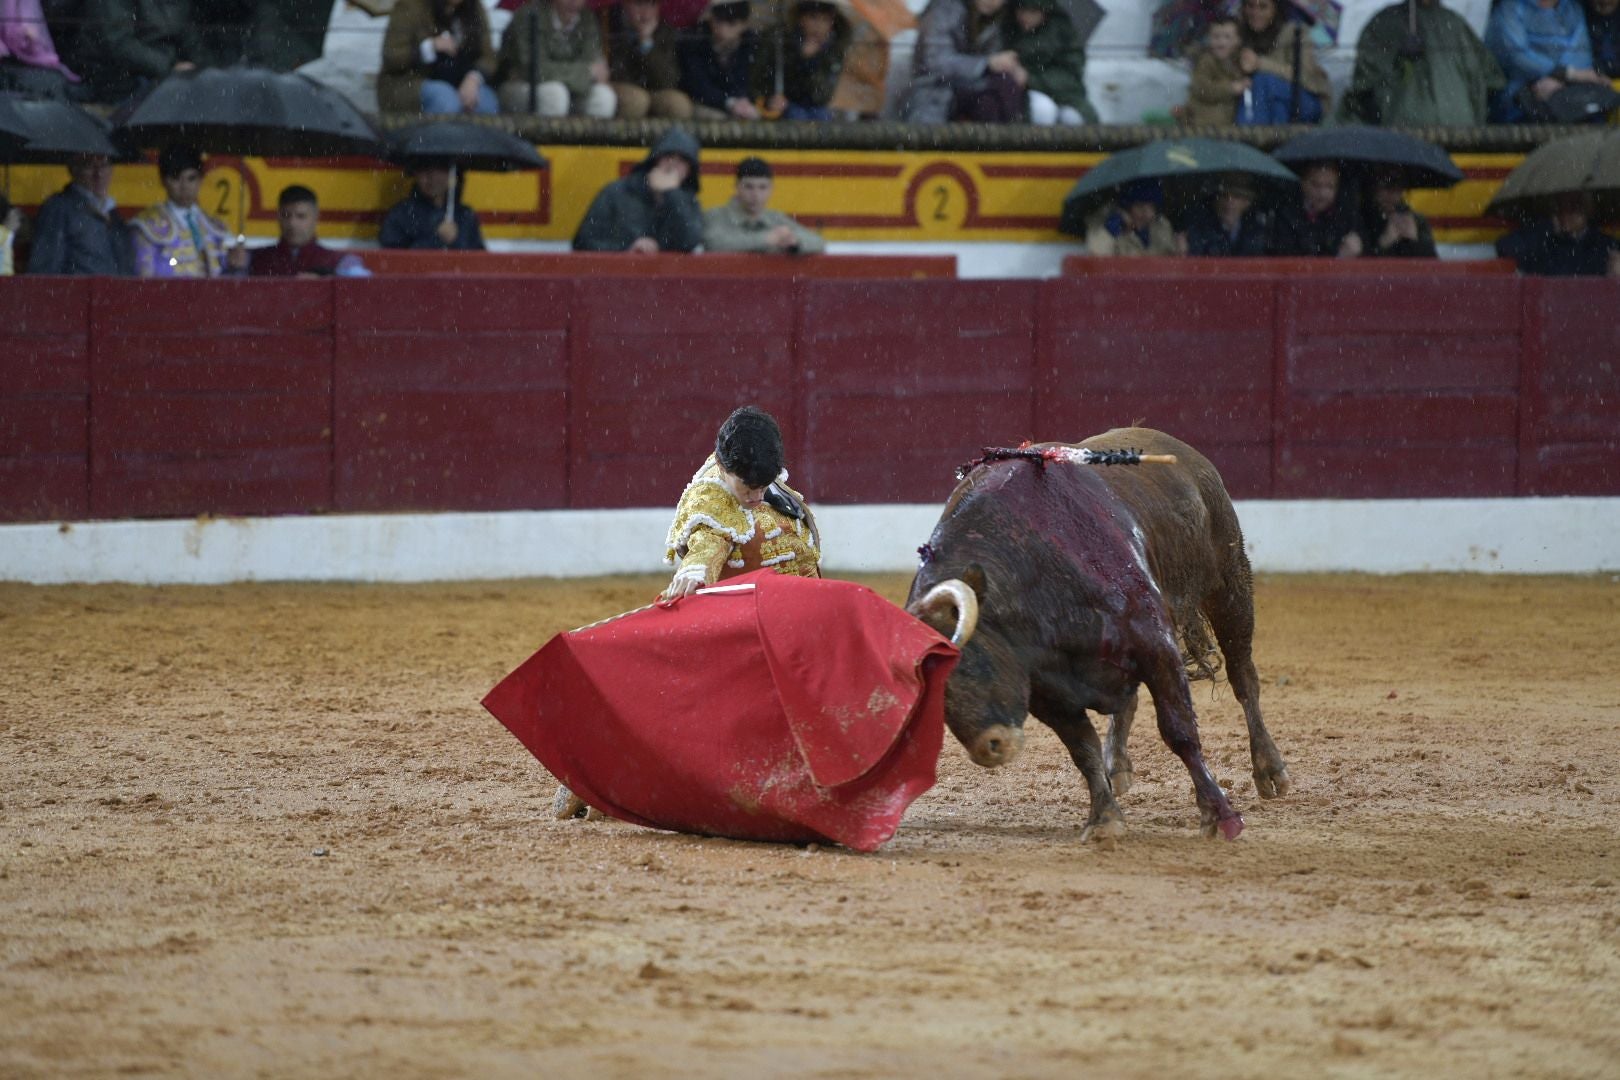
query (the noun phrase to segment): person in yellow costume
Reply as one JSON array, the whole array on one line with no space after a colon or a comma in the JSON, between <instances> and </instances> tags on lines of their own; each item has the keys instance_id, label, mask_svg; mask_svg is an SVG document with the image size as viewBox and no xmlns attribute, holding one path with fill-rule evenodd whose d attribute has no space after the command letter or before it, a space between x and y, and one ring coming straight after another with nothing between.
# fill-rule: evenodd
<instances>
[{"instance_id":1,"label":"person in yellow costume","mask_svg":"<svg viewBox=\"0 0 1620 1080\"><path fill-rule=\"evenodd\" d=\"M718 431L715 450L683 490L666 542L666 563L676 566L673 578L660 597L666 602L689 596L704 586L765 567L806 577L820 577L820 538L812 515L801 494L786 485L785 453L780 429L769 413L751 405L734 410ZM586 813L586 804L565 785L560 785L554 800L554 811L558 819L571 819Z\"/></svg>"}]
</instances>

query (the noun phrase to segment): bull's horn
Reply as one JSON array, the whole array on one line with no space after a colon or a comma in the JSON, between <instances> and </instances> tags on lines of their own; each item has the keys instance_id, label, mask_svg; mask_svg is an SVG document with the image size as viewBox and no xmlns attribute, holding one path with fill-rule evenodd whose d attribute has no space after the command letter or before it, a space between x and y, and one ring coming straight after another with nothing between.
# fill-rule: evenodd
<instances>
[{"instance_id":1,"label":"bull's horn","mask_svg":"<svg viewBox=\"0 0 1620 1080\"><path fill-rule=\"evenodd\" d=\"M974 632L978 619L978 599L970 586L958 579L949 579L933 586L916 605L914 613L920 615L942 604L948 604L957 611L957 625L950 638L952 644L960 647L966 644Z\"/></svg>"}]
</instances>

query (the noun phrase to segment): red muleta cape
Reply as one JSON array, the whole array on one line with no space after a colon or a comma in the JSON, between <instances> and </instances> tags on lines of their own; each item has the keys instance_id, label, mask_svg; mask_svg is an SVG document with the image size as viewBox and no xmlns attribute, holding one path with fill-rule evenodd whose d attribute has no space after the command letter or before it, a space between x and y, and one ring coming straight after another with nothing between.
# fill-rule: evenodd
<instances>
[{"instance_id":1,"label":"red muleta cape","mask_svg":"<svg viewBox=\"0 0 1620 1080\"><path fill-rule=\"evenodd\" d=\"M825 840L870 852L892 836L907 806L934 783L943 737L943 686L960 653L933 629L863 586L836 580L802 578L764 570L735 578L664 607L656 606L556 637L493 689L482 703L560 780L591 805L616 818L656 828L750 840L802 842Z\"/></svg>"}]
</instances>

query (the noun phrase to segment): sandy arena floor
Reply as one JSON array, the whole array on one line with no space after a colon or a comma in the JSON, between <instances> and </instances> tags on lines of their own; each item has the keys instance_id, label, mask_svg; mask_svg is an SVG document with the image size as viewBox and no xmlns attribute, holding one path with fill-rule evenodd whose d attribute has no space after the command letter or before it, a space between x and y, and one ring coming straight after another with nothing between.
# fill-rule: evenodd
<instances>
[{"instance_id":1,"label":"sandy arena floor","mask_svg":"<svg viewBox=\"0 0 1620 1080\"><path fill-rule=\"evenodd\" d=\"M1211 759L1250 825L1236 844L1200 840L1188 781L1145 716L1132 739L1139 784L1124 799L1131 832L1113 851L1078 843L1085 789L1051 733L1034 729L1024 758L1000 772L979 771L948 738L940 785L915 805L895 839L876 855L698 839L611 823L550 821L551 780L476 701L553 632L647 601L658 578L433 586L0 587L0 1076L765 1077L1617 1077L1620 1069L1620 588L1612 578L1345 577L1268 578L1259 585L1259 661L1270 725L1293 771L1295 794L1264 804L1252 793L1240 712L1226 689L1194 688ZM865 579L898 599L904 577Z\"/></svg>"}]
</instances>

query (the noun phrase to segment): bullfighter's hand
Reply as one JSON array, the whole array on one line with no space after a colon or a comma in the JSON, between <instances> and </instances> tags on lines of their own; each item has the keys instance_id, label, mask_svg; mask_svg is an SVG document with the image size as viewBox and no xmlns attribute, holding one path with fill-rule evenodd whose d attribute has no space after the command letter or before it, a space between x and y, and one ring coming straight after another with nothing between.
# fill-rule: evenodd
<instances>
[{"instance_id":1,"label":"bullfighter's hand","mask_svg":"<svg viewBox=\"0 0 1620 1080\"><path fill-rule=\"evenodd\" d=\"M642 236L635 239L627 250L631 253L642 254L655 254L659 252L660 248L656 240L651 237Z\"/></svg>"},{"instance_id":2,"label":"bullfighter's hand","mask_svg":"<svg viewBox=\"0 0 1620 1080\"><path fill-rule=\"evenodd\" d=\"M249 266L249 254L245 246L239 243L233 246L227 254L227 266L233 271L241 272L247 270Z\"/></svg>"},{"instance_id":3,"label":"bullfighter's hand","mask_svg":"<svg viewBox=\"0 0 1620 1080\"><path fill-rule=\"evenodd\" d=\"M435 231L438 238L446 247L454 246L460 232L453 220L445 220L440 222Z\"/></svg>"},{"instance_id":4,"label":"bullfighter's hand","mask_svg":"<svg viewBox=\"0 0 1620 1080\"><path fill-rule=\"evenodd\" d=\"M673 600L694 594L704 583L698 578L688 575L676 575L660 597L665 600Z\"/></svg>"}]
</instances>

